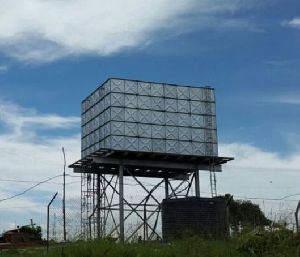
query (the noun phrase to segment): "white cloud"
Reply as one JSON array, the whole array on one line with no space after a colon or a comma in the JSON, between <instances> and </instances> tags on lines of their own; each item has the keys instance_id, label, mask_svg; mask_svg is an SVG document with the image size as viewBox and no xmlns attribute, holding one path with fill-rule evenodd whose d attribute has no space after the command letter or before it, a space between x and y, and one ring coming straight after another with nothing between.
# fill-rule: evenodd
<instances>
[{"instance_id":1,"label":"white cloud","mask_svg":"<svg viewBox=\"0 0 300 257\"><path fill-rule=\"evenodd\" d=\"M63 159L61 147L65 147L67 155L67 164L72 163L80 158L80 135L72 132L67 136L52 136L39 133L38 129L42 123L44 128L53 129L62 129L64 124L68 124L65 128L71 128L76 124L79 128L79 121L77 117L67 117L51 114L42 114L33 109L24 108L12 103L0 102L1 117L0 126L7 126L11 129L0 134L0 179L30 180L39 181L63 173ZM217 174L219 193L230 193L235 196L250 197L279 198L285 195L299 193L300 169L300 154L298 150L291 154L284 157L275 152L265 150L248 144L234 143L220 145L220 155L234 157L235 160L224 166L222 174ZM1 217L0 229L15 221L19 224L26 223L33 217L37 222L44 223L45 208L49 200L57 190L61 194L62 186L48 183L40 186L28 193L15 199L0 203ZM0 200L22 191L35 183L24 183L0 182ZM68 199L77 199L74 203L79 209L80 178L67 177L67 182L73 181L77 183L67 185L67 193ZM258 201L267 211L271 209L275 212L283 208L294 208L297 202L277 201L266 202ZM208 172L202 171L201 176L201 192L205 195L209 195L209 180ZM62 179L57 177L53 182L61 183ZM9 212L8 218L3 216L4 211ZM135 186L134 192L141 192ZM163 189L158 193L163 196ZM298 199L291 197L287 200ZM151 179L144 182L151 183ZM67 171L72 174L72 169ZM128 177L125 183L129 183Z\"/></svg>"},{"instance_id":2,"label":"white cloud","mask_svg":"<svg viewBox=\"0 0 300 257\"><path fill-rule=\"evenodd\" d=\"M296 63L299 63L300 61L300 59L284 59L282 60L272 60L264 61L264 63L268 65L279 66L292 65Z\"/></svg>"},{"instance_id":3,"label":"white cloud","mask_svg":"<svg viewBox=\"0 0 300 257\"><path fill-rule=\"evenodd\" d=\"M270 96L259 99L260 102L271 103L285 104L298 105L300 104L300 95L294 94L296 95L290 95L272 96L270 98Z\"/></svg>"},{"instance_id":4,"label":"white cloud","mask_svg":"<svg viewBox=\"0 0 300 257\"><path fill-rule=\"evenodd\" d=\"M284 21L282 24L285 26L288 26L294 28L300 29L300 18L298 17L297 17L293 18L294 19L288 21Z\"/></svg>"},{"instance_id":5,"label":"white cloud","mask_svg":"<svg viewBox=\"0 0 300 257\"><path fill-rule=\"evenodd\" d=\"M59 136L59 131L57 136L47 134L48 130L68 130L80 126L80 121L79 117L66 117L55 114L42 114L33 109L25 108L10 102L0 101L0 161L1 165L0 170L0 205L2 223L0 225L7 228L7 219L11 222L17 221L18 224L26 223L33 215L38 219L44 217L46 205L55 192L59 192L59 197L61 197L62 189L62 177L59 177L49 183L42 184L31 191L19 197L6 201L1 201L3 199L19 193L37 183L21 183L10 181L1 181L2 180L15 180L42 181L50 177L63 173L63 162L62 147L65 147L67 160L67 164L71 164L80 158L80 135L76 132L70 131L69 136ZM80 187L79 178L75 178L67 177L67 183L72 182L76 183L67 184L68 193L68 199L80 196ZM4 220L3 214L9 212L8 218ZM66 172L72 173L71 169ZM40 129L47 129L44 132Z\"/></svg>"},{"instance_id":6,"label":"white cloud","mask_svg":"<svg viewBox=\"0 0 300 257\"><path fill-rule=\"evenodd\" d=\"M218 0L214 1L204 0L200 1L194 0L180 0L176 1L168 0L125 0L103 1L97 0L89 0L85 1L75 0L62 1L58 0L30 0L26 1L18 0L0 0L0 48L8 55L20 60L44 62L70 55L91 54L103 56L115 53L123 49L143 46L153 42L155 33L162 32L156 37L184 33L188 31L206 28L239 28L252 27L248 23L242 20L231 18L231 14L242 8L250 8L258 3L258 1L247 2L239 0Z\"/></svg>"},{"instance_id":7,"label":"white cloud","mask_svg":"<svg viewBox=\"0 0 300 257\"><path fill-rule=\"evenodd\" d=\"M276 152L266 151L254 146L247 144L234 143L230 144L220 144L220 154L224 156L231 156L236 159L225 165L221 174L217 174L218 188L218 192L223 194L228 193L232 194L237 199L248 199L259 204L262 210L272 219L284 219L288 222L294 223L293 214L296 208L300 194L299 186L300 176L300 151L298 150L286 156L282 156Z\"/></svg>"},{"instance_id":8,"label":"white cloud","mask_svg":"<svg viewBox=\"0 0 300 257\"><path fill-rule=\"evenodd\" d=\"M300 176L300 153L297 152L286 157L281 157L278 153L265 151L257 147L251 145L245 144L234 143L230 144L220 144L220 155L225 156L234 156L236 159L227 165L232 169L239 169L251 171L270 171L270 170L274 172L278 171L295 172L299 172Z\"/></svg>"},{"instance_id":9,"label":"white cloud","mask_svg":"<svg viewBox=\"0 0 300 257\"><path fill-rule=\"evenodd\" d=\"M33 109L24 108L12 103L0 102L0 127L4 128L0 136L0 150L1 154L0 159L1 166L0 169L1 179L42 180L62 173L63 163L62 147L65 147L68 160L68 163L75 161L80 157L80 136L76 133L69 136L48 136L44 132L40 135L39 130L44 128L53 130L62 129L69 129L75 126L79 127L80 122L78 117L67 117L51 114L41 114ZM25 184L18 184L18 187L14 186L1 187L2 192L10 193L20 191L29 186ZM42 191L47 191L58 187L53 184L39 187ZM12 182L7 184L12 186Z\"/></svg>"},{"instance_id":10,"label":"white cloud","mask_svg":"<svg viewBox=\"0 0 300 257\"><path fill-rule=\"evenodd\" d=\"M54 114L41 114L37 113L34 109L24 108L9 102L0 101L0 122L4 126L10 130L14 132L9 134L4 135L5 138L16 137L28 138L30 136L34 136L34 131L42 129L57 129L59 128L64 129L68 129L79 125L80 119L79 117L64 117Z\"/></svg>"}]
</instances>

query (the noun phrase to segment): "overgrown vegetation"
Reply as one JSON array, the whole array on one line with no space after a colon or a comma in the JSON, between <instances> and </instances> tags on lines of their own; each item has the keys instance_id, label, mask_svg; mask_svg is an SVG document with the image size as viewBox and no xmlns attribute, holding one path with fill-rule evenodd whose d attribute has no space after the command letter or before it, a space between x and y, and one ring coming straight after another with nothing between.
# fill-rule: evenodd
<instances>
[{"instance_id":1,"label":"overgrown vegetation","mask_svg":"<svg viewBox=\"0 0 300 257\"><path fill-rule=\"evenodd\" d=\"M240 200L236 200L230 195L228 194L223 197L228 203L229 219L229 226L231 230L234 234L238 234L243 232L243 230L250 231L254 229L260 228L264 228L268 226L273 226L276 224L272 224L272 221L268 219L260 208L259 205L255 204L250 201Z\"/></svg>"},{"instance_id":2,"label":"overgrown vegetation","mask_svg":"<svg viewBox=\"0 0 300 257\"><path fill-rule=\"evenodd\" d=\"M269 255L270 256L289 256L288 253L292 254L291 249L296 249L300 244L300 237L296 234L289 230L285 228L279 228L281 229L270 230L260 229L256 229L248 233L241 235L238 241L238 250L242 252L248 253L250 256L254 256L261 257ZM289 255L291 256L295 256L297 255Z\"/></svg>"},{"instance_id":3,"label":"overgrown vegetation","mask_svg":"<svg viewBox=\"0 0 300 257\"><path fill-rule=\"evenodd\" d=\"M59 245L50 249L48 255L44 249L27 250L10 252L0 254L0 256L6 257L10 256L19 257L38 257L42 256L55 257L100 257L104 256L109 257L290 257L297 256L297 248L300 243L299 238L292 232L286 229L274 230L276 231L255 230L249 233L245 233L238 237L234 237L226 240L205 240L200 238L194 237L184 240L176 241L169 243L162 243L158 242L148 243L143 243L121 244L107 240L99 241L84 242L80 241L63 246Z\"/></svg>"},{"instance_id":4,"label":"overgrown vegetation","mask_svg":"<svg viewBox=\"0 0 300 257\"><path fill-rule=\"evenodd\" d=\"M193 236L185 239L167 243L155 242L122 244L109 240L93 241L87 242L79 241L64 245L53 245L47 254L46 249L33 249L3 252L0 256L5 257L39 257L43 256L52 257L152 257L294 257L300 257L300 235L298 235L284 226L270 221L265 216L258 206L248 201L234 201L230 195L226 195L225 198L231 201L229 207L230 215L228 220L232 231L232 236L221 240L205 239ZM35 234L39 236L41 232L37 226ZM23 227L22 230L32 229L30 227Z\"/></svg>"}]
</instances>

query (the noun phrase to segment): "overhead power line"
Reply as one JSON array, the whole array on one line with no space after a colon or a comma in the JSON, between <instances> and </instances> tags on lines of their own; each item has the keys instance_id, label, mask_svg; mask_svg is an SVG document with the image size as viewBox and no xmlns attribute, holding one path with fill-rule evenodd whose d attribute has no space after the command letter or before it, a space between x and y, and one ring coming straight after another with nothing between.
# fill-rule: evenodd
<instances>
[{"instance_id":1,"label":"overhead power line","mask_svg":"<svg viewBox=\"0 0 300 257\"><path fill-rule=\"evenodd\" d=\"M41 181L29 180L24 180L8 179L0 179L0 182L6 182L21 183L38 183ZM55 182L46 182L44 183L55 184L60 185L63 183Z\"/></svg>"},{"instance_id":2,"label":"overhead power line","mask_svg":"<svg viewBox=\"0 0 300 257\"><path fill-rule=\"evenodd\" d=\"M42 184L47 183L49 183L61 185L63 183L50 182L48 182L52 180L59 177L61 177L64 175L57 175L42 181L16 180L10 179L0 179L0 181L7 182L31 183L36 183L36 184L30 187L19 193L6 198L0 199L0 203L4 201L10 200L25 194L35 188ZM257 200L276 201L299 201L297 200L291 200L293 199L288 200L286 199L295 196L300 196L300 193L294 193L296 194L291 194L278 198L255 197L250 197L237 195L233 195L236 199L247 200ZM138 186L138 184L132 183L124 183L125 185L132 186ZM82 177L80 176L66 174L66 176L71 177ZM67 184L73 184L81 182L79 181L75 181L66 183ZM154 186L150 183L145 183L149 186ZM209 192L200 192L205 194L205 193L209 194ZM164 186L159 186L162 187Z\"/></svg>"},{"instance_id":3,"label":"overhead power line","mask_svg":"<svg viewBox=\"0 0 300 257\"><path fill-rule=\"evenodd\" d=\"M39 186L40 185L52 180L59 177L64 176L62 175L58 175L51 177L45 180L41 181L34 185L19 193L6 198L0 199L0 202L7 201L25 194L26 193Z\"/></svg>"},{"instance_id":4,"label":"overhead power line","mask_svg":"<svg viewBox=\"0 0 300 257\"><path fill-rule=\"evenodd\" d=\"M38 183L41 181L33 180L25 180L9 179L0 179L0 182L5 182L22 183ZM52 184L59 185L63 185L63 183L59 182L45 182L43 183ZM79 183L81 181L74 181L66 183L67 184ZM66 174L66 176L71 177L80 177L78 176L73 176Z\"/></svg>"},{"instance_id":5,"label":"overhead power line","mask_svg":"<svg viewBox=\"0 0 300 257\"><path fill-rule=\"evenodd\" d=\"M237 198L253 200L261 200L278 201L299 201L297 200L286 200L287 198L295 196L299 196L300 194L300 193L295 193L297 194L291 194L284 196L280 198L272 198L256 197L252 197L240 196L236 196Z\"/></svg>"}]
</instances>

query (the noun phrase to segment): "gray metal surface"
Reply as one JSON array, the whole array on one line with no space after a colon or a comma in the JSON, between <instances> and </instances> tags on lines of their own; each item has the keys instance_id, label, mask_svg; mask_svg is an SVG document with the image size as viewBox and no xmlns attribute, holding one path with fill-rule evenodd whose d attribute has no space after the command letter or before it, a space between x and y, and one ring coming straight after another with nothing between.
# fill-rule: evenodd
<instances>
[{"instance_id":1,"label":"gray metal surface","mask_svg":"<svg viewBox=\"0 0 300 257\"><path fill-rule=\"evenodd\" d=\"M227 235L228 231L226 215L226 209L225 200L218 198L206 198L190 197L192 198L170 199L165 199L162 203L162 227L163 239L167 241L193 235L198 235L206 237L213 237L211 238L223 237Z\"/></svg>"},{"instance_id":2,"label":"gray metal surface","mask_svg":"<svg viewBox=\"0 0 300 257\"><path fill-rule=\"evenodd\" d=\"M212 88L192 87L137 81L117 79L109 79L82 102L82 158L102 149L143 152L168 153L183 155L210 156L217 156L217 140L214 90Z\"/></svg>"}]
</instances>

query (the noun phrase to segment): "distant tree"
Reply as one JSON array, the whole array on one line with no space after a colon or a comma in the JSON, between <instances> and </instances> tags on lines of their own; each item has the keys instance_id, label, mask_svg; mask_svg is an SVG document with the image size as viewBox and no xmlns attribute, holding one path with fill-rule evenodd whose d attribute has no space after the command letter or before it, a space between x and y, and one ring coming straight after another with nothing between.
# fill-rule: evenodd
<instances>
[{"instance_id":1,"label":"distant tree","mask_svg":"<svg viewBox=\"0 0 300 257\"><path fill-rule=\"evenodd\" d=\"M21 232L29 233L33 234L36 240L41 240L42 238L42 231L40 226L32 226L34 227L28 226L22 226L20 229Z\"/></svg>"},{"instance_id":2,"label":"distant tree","mask_svg":"<svg viewBox=\"0 0 300 257\"><path fill-rule=\"evenodd\" d=\"M269 226L272 222L268 219L260 208L259 205L255 204L250 201L242 200L234 200L230 194L226 194L223 198L228 202L229 218L229 224L232 230L237 233L247 228L251 228Z\"/></svg>"}]
</instances>

